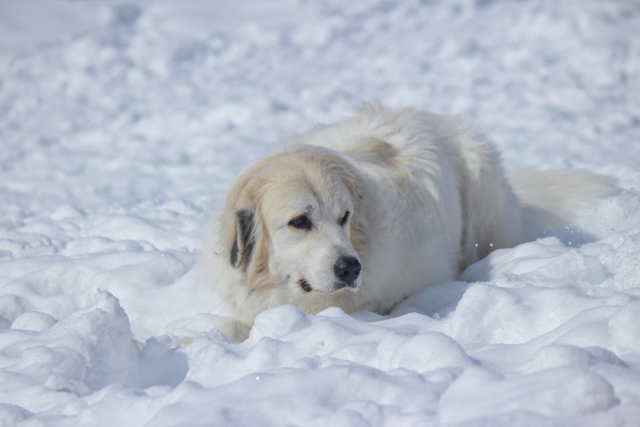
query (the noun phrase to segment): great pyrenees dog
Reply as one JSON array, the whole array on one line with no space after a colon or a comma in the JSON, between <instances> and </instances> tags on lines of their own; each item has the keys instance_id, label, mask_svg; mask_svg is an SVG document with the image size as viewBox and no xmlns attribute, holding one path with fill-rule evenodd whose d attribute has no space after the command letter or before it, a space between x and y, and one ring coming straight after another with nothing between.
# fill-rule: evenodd
<instances>
[{"instance_id":1,"label":"great pyrenees dog","mask_svg":"<svg viewBox=\"0 0 640 427\"><path fill-rule=\"evenodd\" d=\"M348 313L364 310L385 314L401 301L429 286L455 280L463 269L498 248L512 247L545 233L561 234L576 203L615 192L615 187L608 179L586 172L570 170L505 174L497 148L476 130L452 116L442 116L412 109L390 110L378 104L364 104L357 115L334 124L319 126L292 138L284 148L248 167L231 187L222 210L213 218L202 258L216 291L230 302L236 318L250 326L262 310L290 303L311 314L335 305Z\"/></svg>"}]
</instances>

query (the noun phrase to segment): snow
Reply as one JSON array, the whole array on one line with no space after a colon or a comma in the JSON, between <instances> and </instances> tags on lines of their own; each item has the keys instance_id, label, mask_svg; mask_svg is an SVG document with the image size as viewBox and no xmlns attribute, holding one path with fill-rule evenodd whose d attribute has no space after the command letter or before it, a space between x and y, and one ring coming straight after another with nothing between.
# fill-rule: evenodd
<instances>
[{"instance_id":1,"label":"snow","mask_svg":"<svg viewBox=\"0 0 640 427\"><path fill-rule=\"evenodd\" d=\"M45 0L1 0L0 5L0 165L0 425L95 426L255 425L416 426L587 426L640 425L640 62L640 2L609 0L576 2L526 1L303 1L285 0L113 2ZM579 167L616 178L623 191L619 196L584 207L570 228L584 245L565 244L553 236L496 252L465 270L459 282L437 285L397 305L389 316L363 312L348 315L335 307L313 316L287 305L261 313L245 342L235 343L226 336L246 332L228 320L226 305L206 286L197 262L207 219L238 172L290 134L350 115L362 101L377 99L392 107L409 105L439 113L460 113L486 132L499 145L507 168Z\"/></svg>"}]
</instances>

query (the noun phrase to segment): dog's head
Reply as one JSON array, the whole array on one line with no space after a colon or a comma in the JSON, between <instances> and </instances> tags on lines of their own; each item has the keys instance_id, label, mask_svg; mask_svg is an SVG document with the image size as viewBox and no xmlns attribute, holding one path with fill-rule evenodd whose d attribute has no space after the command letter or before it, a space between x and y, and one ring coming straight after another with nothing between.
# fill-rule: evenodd
<instances>
[{"instance_id":1,"label":"dog's head","mask_svg":"<svg viewBox=\"0 0 640 427\"><path fill-rule=\"evenodd\" d=\"M361 258L364 241L364 200L359 193L361 189L360 178L352 166L333 151L316 147L305 146L283 152L261 161L247 170L230 191L222 224L227 259L232 268L239 270L250 293L260 288L272 286L288 286L293 292L331 294L358 289L362 281Z\"/></svg>"}]
</instances>

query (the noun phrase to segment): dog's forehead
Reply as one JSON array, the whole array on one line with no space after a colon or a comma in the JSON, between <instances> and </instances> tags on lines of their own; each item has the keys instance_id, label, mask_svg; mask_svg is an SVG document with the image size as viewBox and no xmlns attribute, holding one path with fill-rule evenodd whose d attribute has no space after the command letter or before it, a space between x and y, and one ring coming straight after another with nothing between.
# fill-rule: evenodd
<instances>
[{"instance_id":1,"label":"dog's forehead","mask_svg":"<svg viewBox=\"0 0 640 427\"><path fill-rule=\"evenodd\" d=\"M312 213L325 210L327 208L332 211L338 209L349 203L350 198L348 189L341 175L334 173L320 162L307 162L294 158L285 158L278 162L274 162L263 172L266 179L262 201L273 208Z\"/></svg>"}]
</instances>

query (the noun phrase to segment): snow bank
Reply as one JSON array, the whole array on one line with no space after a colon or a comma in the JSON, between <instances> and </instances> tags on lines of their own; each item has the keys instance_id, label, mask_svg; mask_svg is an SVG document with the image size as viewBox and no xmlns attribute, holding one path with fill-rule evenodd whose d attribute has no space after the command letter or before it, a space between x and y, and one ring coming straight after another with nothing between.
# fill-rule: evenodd
<instances>
[{"instance_id":1,"label":"snow bank","mask_svg":"<svg viewBox=\"0 0 640 427\"><path fill-rule=\"evenodd\" d=\"M303 425L603 426L640 424L640 119L640 8L632 2L466 1L242 1L234 4L201 0L121 3L5 0L1 3L0 158L0 425L48 426ZM622 194L583 209L567 230L577 238L565 244L554 236L496 252L468 268L458 282L433 286L397 305L388 316L363 311L349 316L335 307L311 316L289 305L262 312L250 332L227 318L227 307L206 285L197 264L205 221L237 172L289 134L348 115L362 101L378 98L393 107L410 105L440 113L462 113L495 139L509 168L581 167L617 178ZM248 335L242 344L229 340L228 336Z\"/></svg>"}]
</instances>

